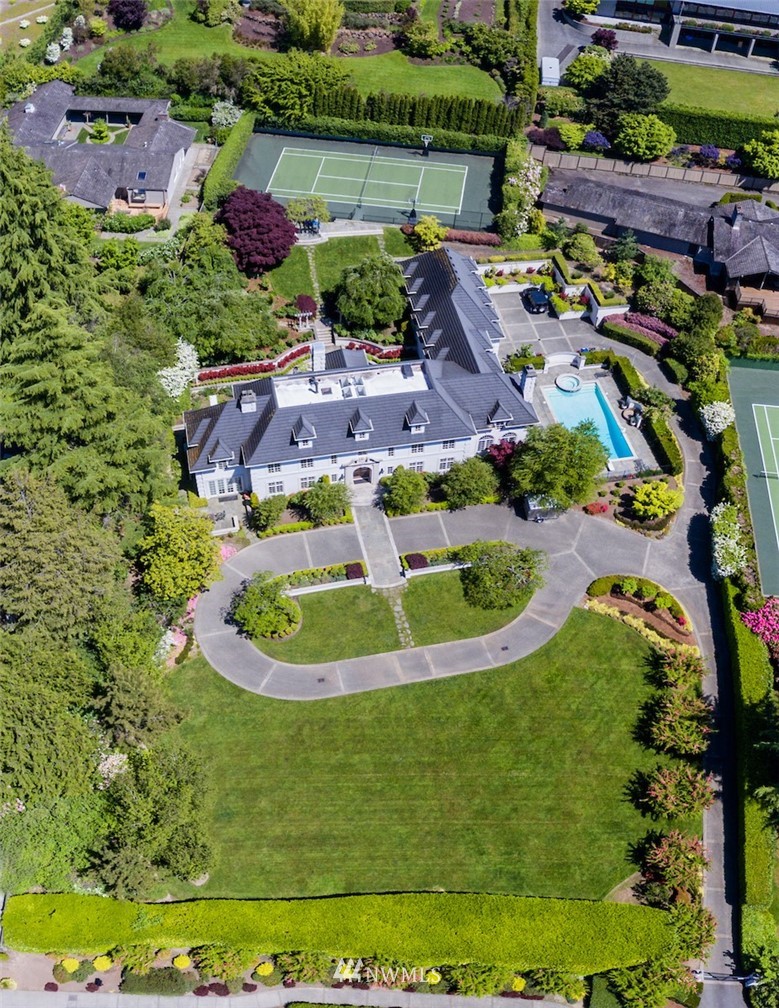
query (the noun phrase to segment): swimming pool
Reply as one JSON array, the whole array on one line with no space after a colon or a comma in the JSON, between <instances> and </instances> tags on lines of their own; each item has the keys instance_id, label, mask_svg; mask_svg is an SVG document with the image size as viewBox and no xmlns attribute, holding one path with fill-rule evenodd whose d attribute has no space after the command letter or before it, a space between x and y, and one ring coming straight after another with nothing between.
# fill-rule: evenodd
<instances>
[{"instance_id":1,"label":"swimming pool","mask_svg":"<svg viewBox=\"0 0 779 1008\"><path fill-rule=\"evenodd\" d=\"M591 420L595 423L600 439L608 451L610 460L618 460L636 457L613 411L600 387L595 382L583 383L579 392L565 392L555 387L545 388L543 393L556 420L570 429L585 420Z\"/></svg>"}]
</instances>

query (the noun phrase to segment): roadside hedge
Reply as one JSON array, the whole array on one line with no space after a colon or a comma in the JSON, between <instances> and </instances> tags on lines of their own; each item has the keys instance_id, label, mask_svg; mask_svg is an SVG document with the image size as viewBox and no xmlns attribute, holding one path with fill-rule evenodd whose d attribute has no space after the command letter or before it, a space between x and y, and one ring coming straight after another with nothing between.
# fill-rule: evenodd
<instances>
[{"instance_id":1,"label":"roadside hedge","mask_svg":"<svg viewBox=\"0 0 779 1008\"><path fill-rule=\"evenodd\" d=\"M656 111L657 116L665 123L673 128L676 133L678 143L691 144L711 144L721 148L738 149L751 140L759 137L763 131L776 129L776 119L732 112L728 113L721 110L711 110L699 107L689 107L667 103L660 106Z\"/></svg>"},{"instance_id":2,"label":"roadside hedge","mask_svg":"<svg viewBox=\"0 0 779 1008\"><path fill-rule=\"evenodd\" d=\"M758 708L771 691L773 679L767 649L761 640L744 625L736 606L737 588L729 579L723 582L723 605L734 678L737 771L740 802L741 889L745 905L765 910L772 902L775 841L773 832L766 828L765 816L759 805L751 796L754 764L756 756L752 744L759 732Z\"/></svg>"},{"instance_id":3,"label":"roadside hedge","mask_svg":"<svg viewBox=\"0 0 779 1008\"><path fill-rule=\"evenodd\" d=\"M673 920L667 912L642 906L581 900L528 898L505 895L442 893L406 893L291 900L237 900L207 899L176 903L139 904L100 897L71 894L26 894L9 898L4 917L6 944L22 951L96 954L117 946L147 944L154 947L179 948L219 942L234 948L261 948L265 951L309 950L347 957L375 955L428 966L473 961L509 966L515 969L545 968L585 975L655 959L675 946Z\"/></svg>"},{"instance_id":4,"label":"roadside hedge","mask_svg":"<svg viewBox=\"0 0 779 1008\"><path fill-rule=\"evenodd\" d=\"M355 120L321 116L303 117L296 122L294 129L279 121L265 119L262 124L263 130L292 136L301 135L323 136L335 139L357 139L420 148L419 129L415 127L374 122L369 120ZM498 154L505 148L506 139L492 134L472 135L455 131L438 129L435 134L434 141L435 149L471 153Z\"/></svg>"},{"instance_id":5,"label":"roadside hedge","mask_svg":"<svg viewBox=\"0 0 779 1008\"><path fill-rule=\"evenodd\" d=\"M215 210L219 204L235 187L233 176L253 131L255 118L253 113L244 112L232 129L226 141L219 151L203 183L201 197L206 210Z\"/></svg>"}]
</instances>

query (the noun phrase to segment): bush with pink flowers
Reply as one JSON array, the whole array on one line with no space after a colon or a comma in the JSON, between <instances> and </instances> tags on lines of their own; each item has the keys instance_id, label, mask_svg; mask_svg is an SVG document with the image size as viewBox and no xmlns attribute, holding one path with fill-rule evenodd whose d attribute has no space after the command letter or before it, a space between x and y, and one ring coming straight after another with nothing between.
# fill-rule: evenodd
<instances>
[{"instance_id":1,"label":"bush with pink flowers","mask_svg":"<svg viewBox=\"0 0 779 1008\"><path fill-rule=\"evenodd\" d=\"M741 618L747 627L772 649L779 648L779 598L773 597L768 599L764 606L758 610L741 614Z\"/></svg>"}]
</instances>

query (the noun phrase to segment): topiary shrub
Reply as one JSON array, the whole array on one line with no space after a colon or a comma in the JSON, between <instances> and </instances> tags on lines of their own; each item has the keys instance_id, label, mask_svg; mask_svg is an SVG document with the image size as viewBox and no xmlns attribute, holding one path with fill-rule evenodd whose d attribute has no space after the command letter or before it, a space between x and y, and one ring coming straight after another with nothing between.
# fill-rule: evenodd
<instances>
[{"instance_id":1,"label":"topiary shrub","mask_svg":"<svg viewBox=\"0 0 779 1008\"><path fill-rule=\"evenodd\" d=\"M182 953L175 956L172 961L174 967L180 970L186 970L191 966L192 962L191 957Z\"/></svg>"},{"instance_id":2,"label":"topiary shrub","mask_svg":"<svg viewBox=\"0 0 779 1008\"><path fill-rule=\"evenodd\" d=\"M429 566L429 562L426 556L420 553L408 553L405 558L409 570L425 569Z\"/></svg>"},{"instance_id":3,"label":"topiary shrub","mask_svg":"<svg viewBox=\"0 0 779 1008\"><path fill-rule=\"evenodd\" d=\"M108 955L102 955L95 958L92 962L93 969L97 972L103 972L109 970L113 965L113 959Z\"/></svg>"},{"instance_id":4,"label":"topiary shrub","mask_svg":"<svg viewBox=\"0 0 779 1008\"><path fill-rule=\"evenodd\" d=\"M61 961L61 965L67 974L73 974L78 968L80 964L80 960L74 957L66 957Z\"/></svg>"}]
</instances>

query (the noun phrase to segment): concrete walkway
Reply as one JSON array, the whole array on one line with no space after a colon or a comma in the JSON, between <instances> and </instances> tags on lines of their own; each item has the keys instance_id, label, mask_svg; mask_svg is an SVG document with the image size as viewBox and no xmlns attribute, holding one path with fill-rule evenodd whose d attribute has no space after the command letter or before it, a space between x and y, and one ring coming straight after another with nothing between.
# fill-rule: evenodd
<instances>
[{"instance_id":1,"label":"concrete walkway","mask_svg":"<svg viewBox=\"0 0 779 1008\"><path fill-rule=\"evenodd\" d=\"M389 522L383 511L373 503L353 504L353 513L356 529L372 585L377 589L392 588L404 584L397 547L394 541Z\"/></svg>"},{"instance_id":2,"label":"concrete walkway","mask_svg":"<svg viewBox=\"0 0 779 1008\"><path fill-rule=\"evenodd\" d=\"M218 1003L226 1008L281 1008L293 1001L320 1004L363 1006L369 1005L378 1008L506 1008L506 999L495 997L475 997L412 993L377 988L365 990L352 988L304 987L266 989L260 986L258 992L217 999ZM189 995L179 997L130 995L106 992L64 991L43 994L37 991L0 991L0 1008L41 1008L41 1006L67 1006L71 1008L152 1008L191 1008L198 1000ZM542 1000L533 1002L534 1008L561 1008L562 1001ZM209 997L208 1004L215 999Z\"/></svg>"}]
</instances>

